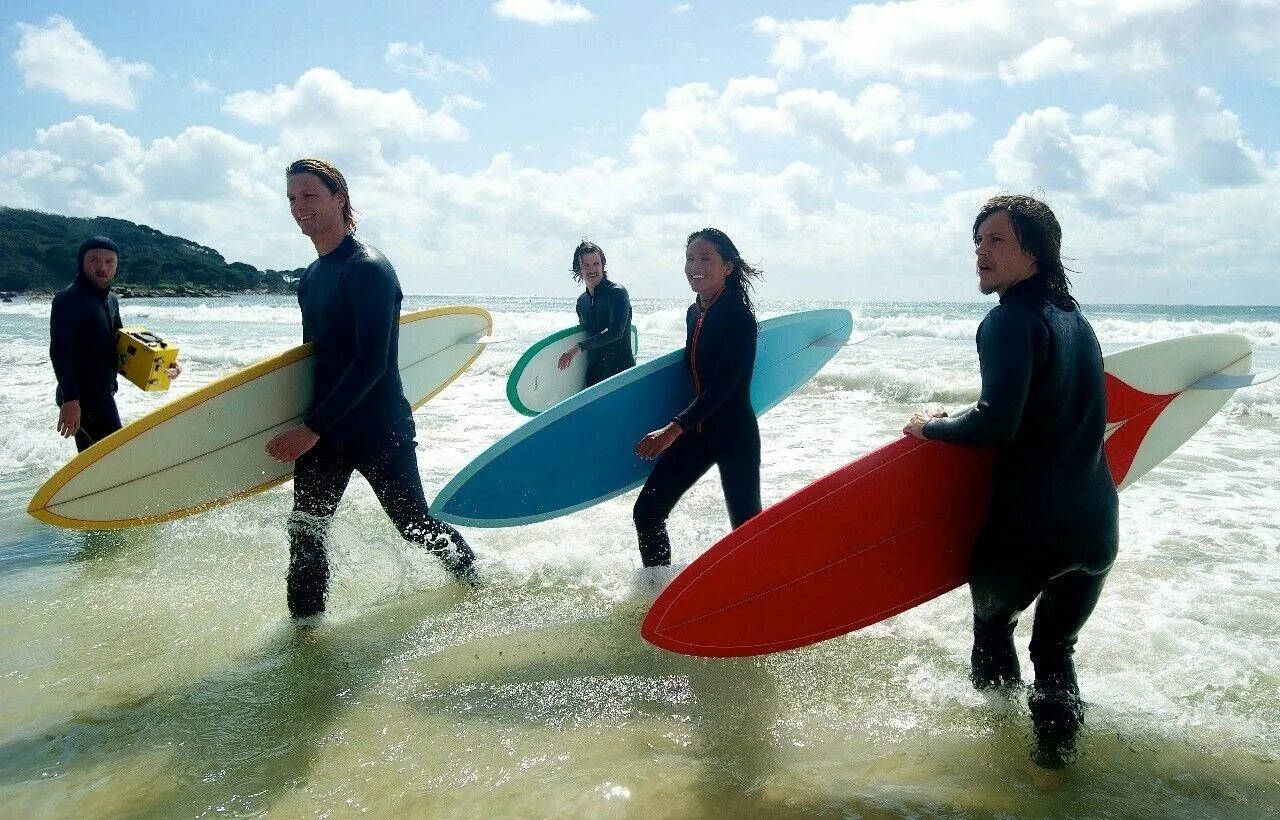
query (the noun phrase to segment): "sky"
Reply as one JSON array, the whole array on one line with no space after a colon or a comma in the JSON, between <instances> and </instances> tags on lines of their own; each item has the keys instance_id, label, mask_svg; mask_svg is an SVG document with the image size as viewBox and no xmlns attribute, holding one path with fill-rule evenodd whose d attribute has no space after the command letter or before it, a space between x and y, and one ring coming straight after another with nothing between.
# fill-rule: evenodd
<instances>
[{"instance_id":1,"label":"sky","mask_svg":"<svg viewBox=\"0 0 1280 820\"><path fill-rule=\"evenodd\" d=\"M605 248L610 275L637 298L686 296L682 254L687 233L711 225L729 233L745 259L766 271L758 292L765 298L929 301L978 299L971 238L972 218L989 195L1005 192L1039 195L1058 213L1076 296L1086 303L1280 304L1280 0L898 0L894 2L647 2L643 0L471 0L455 2L63 2L4 0L0 22L0 205L131 220L214 247L229 260L287 270L310 263L315 251L288 214L282 169L296 157L331 159L347 175L362 235L391 258L407 293L573 295L571 251L584 236Z\"/></svg>"}]
</instances>

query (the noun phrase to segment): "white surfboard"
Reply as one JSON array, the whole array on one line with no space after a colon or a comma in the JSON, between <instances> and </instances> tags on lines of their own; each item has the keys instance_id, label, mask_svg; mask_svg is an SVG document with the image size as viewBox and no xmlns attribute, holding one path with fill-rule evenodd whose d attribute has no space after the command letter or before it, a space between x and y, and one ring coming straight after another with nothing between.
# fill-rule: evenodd
<instances>
[{"instance_id":1,"label":"white surfboard","mask_svg":"<svg viewBox=\"0 0 1280 820\"><path fill-rule=\"evenodd\" d=\"M535 343L521 356L508 378L507 395L512 407L524 415L535 416L567 398L576 394L584 388L587 368L587 356L579 354L568 368L560 370L558 365L559 359L570 347L586 337L586 332L575 326L557 332ZM637 328L633 324L630 328L633 356L638 350Z\"/></svg>"},{"instance_id":2,"label":"white surfboard","mask_svg":"<svg viewBox=\"0 0 1280 820\"><path fill-rule=\"evenodd\" d=\"M79 454L46 482L33 497L27 512L44 522L75 529L117 529L175 519L230 502L280 484L292 477L293 465L279 463L265 454L264 447L274 435L301 421L311 403L314 367L311 345L302 345L232 374L147 414ZM482 350L493 323L489 314L479 307L462 306L429 309L400 316L399 363L405 396L416 409L468 368Z\"/></svg>"},{"instance_id":3,"label":"white surfboard","mask_svg":"<svg viewBox=\"0 0 1280 820\"><path fill-rule=\"evenodd\" d=\"M1123 477L1117 481L1117 489L1124 489L1169 455L1223 407L1240 384L1220 377L1249 375L1252 362L1251 347L1246 337L1235 334L1205 334L1168 340L1113 353L1105 358L1106 373L1133 389L1149 396L1167 397L1167 401L1151 403L1141 399L1133 406L1144 408L1133 417L1121 411L1114 389L1109 385L1109 400L1107 438L1144 426L1136 422L1150 420L1151 424L1133 450L1132 461L1123 473L1117 472L1120 465L1112 463L1113 473ZM1109 447L1114 463L1125 448ZM1207 374L1220 378L1221 387L1204 378Z\"/></svg>"}]
</instances>

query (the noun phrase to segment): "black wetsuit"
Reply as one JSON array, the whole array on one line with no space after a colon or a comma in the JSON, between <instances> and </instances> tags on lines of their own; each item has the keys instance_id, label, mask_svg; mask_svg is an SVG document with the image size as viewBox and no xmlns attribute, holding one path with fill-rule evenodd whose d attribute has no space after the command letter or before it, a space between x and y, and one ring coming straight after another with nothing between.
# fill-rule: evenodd
<instances>
[{"instance_id":1,"label":"black wetsuit","mask_svg":"<svg viewBox=\"0 0 1280 820\"><path fill-rule=\"evenodd\" d=\"M56 401L59 406L68 401L79 400L81 410L80 428L75 437L80 452L122 426L114 396L118 388L115 334L122 325L116 296L107 289L103 290L82 274L52 300L50 331L50 356L57 381Z\"/></svg>"},{"instance_id":2,"label":"black wetsuit","mask_svg":"<svg viewBox=\"0 0 1280 820\"><path fill-rule=\"evenodd\" d=\"M1118 549L1118 497L1103 449L1106 403L1101 350L1092 328L1079 311L1056 306L1044 297L1039 276L1010 287L982 322L976 335L982 375L981 397L976 406L953 417L930 420L924 427L925 438L956 444L997 447L993 493L986 524L975 545L969 572L974 609L973 681L981 689L1017 684L1021 678L1012 636L1020 614L1039 596L1030 650L1036 679L1031 701L1040 747L1040 762L1053 765L1052 745L1071 746L1082 710L1072 657L1077 635L1094 608Z\"/></svg>"},{"instance_id":3,"label":"black wetsuit","mask_svg":"<svg viewBox=\"0 0 1280 820\"><path fill-rule=\"evenodd\" d=\"M469 577L474 556L462 536L450 526L431 517L418 471L412 410L403 393L398 367L398 335L400 306L403 298L395 270L380 252L350 234L335 249L311 263L299 282L298 299L302 314L304 341L315 343L315 392L305 423L321 440L295 462L294 509L289 521L291 556L288 580L288 604L295 618L323 612L330 572L323 539L353 471L359 471L370 484L383 507L403 537L425 546L460 577Z\"/></svg>"},{"instance_id":4,"label":"black wetsuit","mask_svg":"<svg viewBox=\"0 0 1280 820\"><path fill-rule=\"evenodd\" d=\"M670 565L671 549L665 522L680 497L714 464L718 466L731 524L735 528L761 511L760 476L761 449L757 419L750 400L751 377L754 367L758 330L756 320L739 285L729 283L704 311L697 301L688 309L685 357L695 389L696 399L674 419L684 432L660 456L637 499L633 512L644 566Z\"/></svg>"},{"instance_id":5,"label":"black wetsuit","mask_svg":"<svg viewBox=\"0 0 1280 820\"><path fill-rule=\"evenodd\" d=\"M576 311L580 325L586 331L587 337L577 345L587 355L587 369L584 387L589 387L607 378L635 365L630 329L632 318L632 309L626 289L604 276L596 287L594 294L586 290L577 298Z\"/></svg>"}]
</instances>

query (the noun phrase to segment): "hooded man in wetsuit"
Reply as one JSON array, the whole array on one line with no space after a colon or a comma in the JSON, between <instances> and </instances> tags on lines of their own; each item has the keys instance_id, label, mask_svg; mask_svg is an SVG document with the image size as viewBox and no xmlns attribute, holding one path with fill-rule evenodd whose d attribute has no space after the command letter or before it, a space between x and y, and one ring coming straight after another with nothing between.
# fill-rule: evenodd
<instances>
[{"instance_id":1,"label":"hooded man in wetsuit","mask_svg":"<svg viewBox=\"0 0 1280 820\"><path fill-rule=\"evenodd\" d=\"M1037 600L1030 650L1036 679L1028 697L1036 739L1033 761L1042 768L1057 770L1072 760L1084 710L1072 658L1077 637L1096 604L1118 550L1118 497L1103 448L1106 402L1102 356L1098 340L1071 293L1061 257L1061 226L1047 205L1029 196L996 196L983 206L972 227L980 292L999 295L1000 303L985 316L976 334L982 385L978 404L952 416L915 414L903 430L909 435L958 445L995 447L994 488L987 519L972 552L969 581L974 611L972 680L976 688L1012 695L1022 684L1012 636L1021 613Z\"/></svg>"},{"instance_id":2,"label":"hooded man in wetsuit","mask_svg":"<svg viewBox=\"0 0 1280 820\"><path fill-rule=\"evenodd\" d=\"M122 426L114 396L118 389L117 370L116 332L122 327L117 297L110 291L119 267L119 248L109 237L94 236L80 244L77 256L77 274L72 283L54 297L51 308L50 355L57 381L56 401L60 408L57 429L65 437L74 436L78 450L83 451ZM177 378L182 368L176 363L169 368L170 378Z\"/></svg>"},{"instance_id":3,"label":"hooded man in wetsuit","mask_svg":"<svg viewBox=\"0 0 1280 820\"><path fill-rule=\"evenodd\" d=\"M459 580L474 584L474 555L459 532L429 515L416 458L416 431L409 402L405 398L398 368L398 327L403 295L394 268L382 253L355 235L355 218L345 177L332 165L319 159L301 159L286 168L287 194L296 223L314 245L319 258L306 269L297 287L305 342L314 343L315 383L313 398L304 422L280 433L265 447L267 454L283 462L295 461L293 511L288 524L291 551L286 598L292 617L303 618L324 612L330 573L325 544L329 525L353 472L361 472L401 535L433 552Z\"/></svg>"},{"instance_id":4,"label":"hooded man in wetsuit","mask_svg":"<svg viewBox=\"0 0 1280 820\"><path fill-rule=\"evenodd\" d=\"M559 369L566 370L581 351L587 354L587 368L584 389L635 365L630 333L632 310L626 289L608 278L604 250L584 239L576 248L573 257L572 269L575 280L583 282L586 290L577 298L576 309L579 322L587 336L563 353L558 362Z\"/></svg>"}]
</instances>

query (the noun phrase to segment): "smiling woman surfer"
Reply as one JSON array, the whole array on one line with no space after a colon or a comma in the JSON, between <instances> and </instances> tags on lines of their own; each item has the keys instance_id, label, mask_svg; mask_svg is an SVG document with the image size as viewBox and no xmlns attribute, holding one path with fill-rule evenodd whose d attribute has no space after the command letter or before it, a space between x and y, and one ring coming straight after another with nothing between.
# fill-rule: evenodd
<instances>
[{"instance_id":1,"label":"smiling woman surfer","mask_svg":"<svg viewBox=\"0 0 1280 820\"><path fill-rule=\"evenodd\" d=\"M1036 681L1029 700L1036 738L1035 763L1047 769L1061 768L1073 758L1083 710L1072 657L1078 634L1096 605L1118 547L1118 497L1105 454L1106 401L1102 355L1096 336L1071 294L1061 257L1061 227L1048 205L1031 197L1002 195L987 201L972 226L980 291L1000 298L976 331L982 383L978 404L952 417L915 415L903 430L909 435L953 444L996 447L993 490L986 521L972 552L969 583L975 613L971 679L977 689L1013 692L1022 683L1012 635L1022 612L1038 598L1030 648Z\"/></svg>"},{"instance_id":2,"label":"smiling woman surfer","mask_svg":"<svg viewBox=\"0 0 1280 820\"><path fill-rule=\"evenodd\" d=\"M473 553L456 529L430 516L417 466L414 424L398 371L398 326L402 293L395 270L381 252L354 236L355 220L345 179L336 168L320 159L301 159L286 169L287 192L292 214L302 232L312 240L318 256L299 280L298 299L302 314L303 340L314 344L315 393L304 422L277 435L266 445L266 453L282 462L295 461L293 511L288 524L291 552L287 586L288 606L294 618L323 613L330 571L324 541L333 515L353 472L360 471L403 537L426 547L463 581L473 581Z\"/></svg>"},{"instance_id":3,"label":"smiling woman surfer","mask_svg":"<svg viewBox=\"0 0 1280 820\"><path fill-rule=\"evenodd\" d=\"M761 511L760 476L760 440L756 415L750 400L751 377L754 367L758 330L750 295L751 281L761 273L744 261L730 238L718 229L706 228L689 235L686 245L685 276L697 297L686 315L687 337L685 356L696 398L667 425L646 435L636 446L637 456L658 461L636 500L634 515L642 561L645 567L670 565L671 551L666 519L683 494L714 464L718 466L732 527L736 528Z\"/></svg>"}]
</instances>

